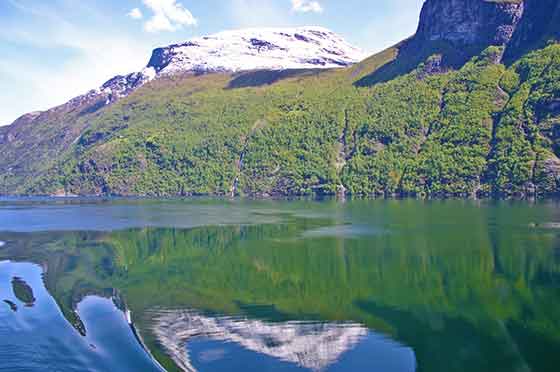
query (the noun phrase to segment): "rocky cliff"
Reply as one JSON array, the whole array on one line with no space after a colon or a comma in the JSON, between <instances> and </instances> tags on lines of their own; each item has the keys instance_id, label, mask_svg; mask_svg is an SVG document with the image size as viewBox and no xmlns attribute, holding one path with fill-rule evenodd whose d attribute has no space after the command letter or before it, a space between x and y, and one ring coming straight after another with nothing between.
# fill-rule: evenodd
<instances>
[{"instance_id":1,"label":"rocky cliff","mask_svg":"<svg viewBox=\"0 0 560 372\"><path fill-rule=\"evenodd\" d=\"M448 68L458 69L470 59L490 46L504 47L504 60L509 63L530 50L544 46L549 39L559 40L560 34L560 0L426 0L421 13L418 30L413 37L395 46L398 51L398 57L393 61L358 83L358 85L369 85L390 80L397 76L412 70L420 63L435 55L441 62L442 71Z\"/></svg>"},{"instance_id":2,"label":"rocky cliff","mask_svg":"<svg viewBox=\"0 0 560 372\"><path fill-rule=\"evenodd\" d=\"M503 45L509 42L524 12L524 2L516 0L506 1L466 0L428 0L422 10L418 31L415 37L416 42L446 41L458 47L485 47L489 45Z\"/></svg>"},{"instance_id":3,"label":"rocky cliff","mask_svg":"<svg viewBox=\"0 0 560 372\"><path fill-rule=\"evenodd\" d=\"M560 40L560 0L523 0L524 10L523 15L509 43L505 53L505 61L510 62L518 58L529 50L541 47L553 40Z\"/></svg>"}]
</instances>

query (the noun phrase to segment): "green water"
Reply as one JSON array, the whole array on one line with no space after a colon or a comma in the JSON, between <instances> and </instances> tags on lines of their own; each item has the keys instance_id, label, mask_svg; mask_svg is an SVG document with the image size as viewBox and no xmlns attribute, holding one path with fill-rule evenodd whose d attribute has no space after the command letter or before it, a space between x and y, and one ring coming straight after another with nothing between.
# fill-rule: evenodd
<instances>
[{"instance_id":1,"label":"green water","mask_svg":"<svg viewBox=\"0 0 560 372\"><path fill-rule=\"evenodd\" d=\"M560 208L555 202L393 201L252 201L198 200L154 202L124 201L53 203L4 202L0 207L1 240L0 259L13 266L15 262L40 264L44 271L43 285L78 340L89 337L95 348L73 350L91 370L109 370L87 355L103 348L109 338L115 344L106 348L110 367L112 355L126 353L138 366L150 362L144 349L130 345L136 331L147 351L166 368L206 371L280 371L303 370L354 371L556 371L560 363L560 228ZM113 298L113 308L131 311L135 332L124 326L116 337L97 338L109 324L95 318L106 311L91 304L93 298ZM24 314L24 306L14 313L7 304L0 304L0 351L8 332L19 334L29 343L31 338L19 329L7 328L13 314ZM27 356L0 353L0 362L16 365ZM10 265L11 274L0 277L6 287L19 272ZM41 332L39 315L35 322L27 321L29 331ZM112 366L123 371L127 365L117 358ZM41 284L30 279L27 284L39 293ZM0 293L17 304L17 297ZM80 309L89 303L90 315ZM35 293L37 306L41 306L41 297Z\"/></svg>"}]
</instances>

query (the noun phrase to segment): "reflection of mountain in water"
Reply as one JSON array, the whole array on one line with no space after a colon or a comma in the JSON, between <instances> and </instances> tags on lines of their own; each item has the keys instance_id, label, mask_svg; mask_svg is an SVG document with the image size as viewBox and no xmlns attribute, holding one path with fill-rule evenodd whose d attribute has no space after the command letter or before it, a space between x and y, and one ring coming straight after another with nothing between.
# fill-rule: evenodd
<instances>
[{"instance_id":1,"label":"reflection of mountain in water","mask_svg":"<svg viewBox=\"0 0 560 372\"><path fill-rule=\"evenodd\" d=\"M206 314L226 314L240 318L280 321L311 318L332 322L347 320L375 329L412 348L420 371L439 372L512 372L527 368L540 372L556 372L560 361L560 236L549 230L529 227L530 223L540 226L560 219L557 204L548 205L473 204L455 201L425 203L410 200L405 202L353 201L333 207L309 206L307 214L324 215L328 210L335 220L278 216L284 223L249 225L209 226L191 229L164 229L152 228L105 232L0 233L0 240L8 242L0 251L0 259L37 262L47 269L44 278L45 285L71 323L75 324L75 303L89 294L106 295L105 289L117 288L135 316L135 322L148 347L166 369L176 371L175 363L162 352L162 345L145 320L148 309L198 309ZM189 339L176 334L193 328L179 322L178 328L159 327L171 336L167 345L176 345L178 351L169 354L186 358L184 341ZM330 367L353 370L356 354L374 337L370 334ZM200 338L189 342L193 363L197 362L194 353L201 344L221 342L213 339ZM237 342L225 346L253 354ZM368 354L381 348L372 344L364 359L376 360ZM246 308L255 304L270 304L264 309ZM344 225L351 216L353 225ZM274 357L258 354L266 360ZM396 371L389 367L378 371ZM302 364L289 364L293 369Z\"/></svg>"},{"instance_id":2,"label":"reflection of mountain in water","mask_svg":"<svg viewBox=\"0 0 560 372\"><path fill-rule=\"evenodd\" d=\"M221 341L234 342L249 350L263 354L316 371L322 370L336 362L343 353L353 348L369 331L359 324L341 323L292 322L273 323L243 318L219 317L212 317L199 314L191 311L170 310L153 313L154 322L152 328L158 340L177 364L186 371L196 371L191 364L186 344L195 337L203 337Z\"/></svg>"}]
</instances>

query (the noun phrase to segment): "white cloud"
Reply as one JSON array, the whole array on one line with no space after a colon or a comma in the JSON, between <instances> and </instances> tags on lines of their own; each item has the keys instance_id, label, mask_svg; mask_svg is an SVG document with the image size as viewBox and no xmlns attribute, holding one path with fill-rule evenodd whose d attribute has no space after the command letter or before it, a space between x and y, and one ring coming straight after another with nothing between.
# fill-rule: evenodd
<instances>
[{"instance_id":1,"label":"white cloud","mask_svg":"<svg viewBox=\"0 0 560 372\"><path fill-rule=\"evenodd\" d=\"M190 11L184 7L181 3L177 3L176 0L143 0L144 5L153 12L153 16L145 23L144 27L147 32L176 31L180 29L184 26L197 26L197 21Z\"/></svg>"},{"instance_id":2,"label":"white cloud","mask_svg":"<svg viewBox=\"0 0 560 372\"><path fill-rule=\"evenodd\" d=\"M318 1L306 0L291 0L292 4L292 10L296 12L303 13L313 12L314 13L319 13L323 12L323 9L321 5Z\"/></svg>"},{"instance_id":3,"label":"white cloud","mask_svg":"<svg viewBox=\"0 0 560 372\"><path fill-rule=\"evenodd\" d=\"M144 18L143 17L143 15L139 8L133 8L127 15L127 16L133 19L137 19L136 20Z\"/></svg>"}]
</instances>

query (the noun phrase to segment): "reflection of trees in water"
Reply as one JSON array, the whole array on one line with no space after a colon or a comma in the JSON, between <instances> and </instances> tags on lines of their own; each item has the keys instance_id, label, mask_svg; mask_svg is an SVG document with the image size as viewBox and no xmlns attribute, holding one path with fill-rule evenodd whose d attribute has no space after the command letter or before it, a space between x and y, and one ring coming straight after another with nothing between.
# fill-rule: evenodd
<instances>
[{"instance_id":1,"label":"reflection of trees in water","mask_svg":"<svg viewBox=\"0 0 560 372\"><path fill-rule=\"evenodd\" d=\"M35 299L32 287L23 279L19 277L13 277L11 283L13 292L16 298L21 302L25 304L25 306L30 307L34 306L36 299Z\"/></svg>"},{"instance_id":2,"label":"reflection of trees in water","mask_svg":"<svg viewBox=\"0 0 560 372\"><path fill-rule=\"evenodd\" d=\"M305 231L329 227L327 220L295 219L291 223L274 225L205 227L188 230L166 229L140 229L109 233L12 234L7 240L16 242L0 253L7 256L14 253L22 259L38 261L47 268L45 283L66 313L87 293L102 293L106 288L116 287L121 291L135 314L139 314L140 327L144 332L142 314L153 308L195 308L211 312L278 321L306 319L352 320L389 333L415 349L421 370L432 370L473 370L512 370L526 365L544 372L559 364L550 362L559 354L560 332L558 280L560 271L556 234L519 228L500 228L487 223L471 224L467 230L460 224L428 227L428 223L417 230L398 227L386 233L340 237L323 234L304 238ZM268 304L267 311L256 311L246 304ZM155 344L154 336L147 334L146 341L152 348ZM532 344L550 352L540 355Z\"/></svg>"}]
</instances>

